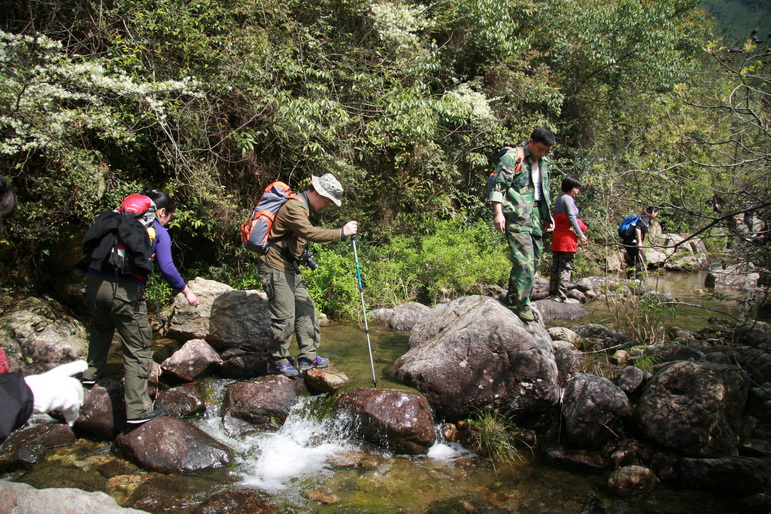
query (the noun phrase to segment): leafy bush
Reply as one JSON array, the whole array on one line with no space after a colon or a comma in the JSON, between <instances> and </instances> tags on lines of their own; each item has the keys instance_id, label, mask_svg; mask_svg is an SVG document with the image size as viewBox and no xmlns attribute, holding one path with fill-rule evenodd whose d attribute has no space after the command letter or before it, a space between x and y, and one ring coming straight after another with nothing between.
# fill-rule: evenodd
<instances>
[{"instance_id":1,"label":"leafy bush","mask_svg":"<svg viewBox=\"0 0 771 514\"><path fill-rule=\"evenodd\" d=\"M667 302L655 294L649 294L637 295L633 290L622 285L616 295L608 295L607 303L611 315L617 328L629 336L629 344L637 346L658 344L666 341L667 335L666 327L671 325L675 315L675 306Z\"/></svg>"}]
</instances>

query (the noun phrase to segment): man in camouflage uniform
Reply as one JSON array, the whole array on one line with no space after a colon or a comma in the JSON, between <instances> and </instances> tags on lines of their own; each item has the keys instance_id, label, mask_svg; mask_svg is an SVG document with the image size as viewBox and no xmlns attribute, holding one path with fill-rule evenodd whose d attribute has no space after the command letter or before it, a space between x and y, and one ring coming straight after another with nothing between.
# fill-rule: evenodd
<instances>
[{"instance_id":1,"label":"man in camouflage uniform","mask_svg":"<svg viewBox=\"0 0 771 514\"><path fill-rule=\"evenodd\" d=\"M553 231L554 223L550 211L549 187L550 167L547 157L556 140L555 135L546 127L539 127L533 131L529 140L523 144L525 157L517 172L518 159L516 149L510 149L501 157L494 174L489 199L493 206L495 230L505 232L510 248L513 265L510 274L506 299L506 305L524 321L535 320L530 304L530 296L543 245L543 231Z\"/></svg>"}]
</instances>

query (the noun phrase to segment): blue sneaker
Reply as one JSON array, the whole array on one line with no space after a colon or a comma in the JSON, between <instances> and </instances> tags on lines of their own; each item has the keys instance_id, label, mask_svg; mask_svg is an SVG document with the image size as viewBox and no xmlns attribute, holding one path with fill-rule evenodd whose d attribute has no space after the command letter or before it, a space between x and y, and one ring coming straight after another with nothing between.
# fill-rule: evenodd
<instances>
[{"instance_id":1,"label":"blue sneaker","mask_svg":"<svg viewBox=\"0 0 771 514\"><path fill-rule=\"evenodd\" d=\"M301 371L306 371L313 368L327 368L330 364L329 358L318 356L312 361L306 358L298 358L298 366Z\"/></svg>"},{"instance_id":2,"label":"blue sneaker","mask_svg":"<svg viewBox=\"0 0 771 514\"><path fill-rule=\"evenodd\" d=\"M289 362L284 364L277 364L274 368L278 374L282 374L288 377L298 376L299 372Z\"/></svg>"}]
</instances>

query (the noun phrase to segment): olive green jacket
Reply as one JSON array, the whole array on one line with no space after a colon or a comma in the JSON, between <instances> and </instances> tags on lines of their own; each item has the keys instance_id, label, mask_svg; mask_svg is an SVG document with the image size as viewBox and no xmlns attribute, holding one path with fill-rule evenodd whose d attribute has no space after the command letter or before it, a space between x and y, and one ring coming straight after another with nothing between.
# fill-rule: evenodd
<instances>
[{"instance_id":1,"label":"olive green jacket","mask_svg":"<svg viewBox=\"0 0 771 514\"><path fill-rule=\"evenodd\" d=\"M296 257L301 255L308 242L324 244L339 242L342 238L342 229L326 229L313 226L309 219L311 209L306 193L302 193L299 199L289 199L278 211L268 240L278 240L261 259L270 267L279 271L294 273L294 268L291 262L282 255L282 249L286 246L290 255Z\"/></svg>"},{"instance_id":2,"label":"olive green jacket","mask_svg":"<svg viewBox=\"0 0 771 514\"><path fill-rule=\"evenodd\" d=\"M551 222L551 203L549 194L551 169L549 159L545 157L540 159L541 189L542 198L536 206L535 197L535 189L532 178L532 157L525 146L525 158L519 171L514 173L517 157L517 153L515 149L510 150L501 157L493 177L493 184L488 200L493 203L501 203L503 212L506 219L506 231L530 233L541 236L543 225L548 226Z\"/></svg>"}]
</instances>

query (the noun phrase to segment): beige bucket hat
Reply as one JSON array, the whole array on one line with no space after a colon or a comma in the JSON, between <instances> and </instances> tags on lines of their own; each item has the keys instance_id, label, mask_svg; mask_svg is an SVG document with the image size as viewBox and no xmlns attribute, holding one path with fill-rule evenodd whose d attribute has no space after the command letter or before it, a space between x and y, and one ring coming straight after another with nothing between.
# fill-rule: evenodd
<instances>
[{"instance_id":1,"label":"beige bucket hat","mask_svg":"<svg viewBox=\"0 0 771 514\"><path fill-rule=\"evenodd\" d=\"M321 195L329 199L339 207L341 204L341 196L343 192L343 189L339 181L330 173L327 173L319 177L312 175L312 183L315 190Z\"/></svg>"}]
</instances>

